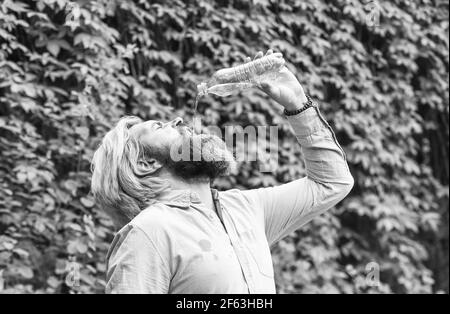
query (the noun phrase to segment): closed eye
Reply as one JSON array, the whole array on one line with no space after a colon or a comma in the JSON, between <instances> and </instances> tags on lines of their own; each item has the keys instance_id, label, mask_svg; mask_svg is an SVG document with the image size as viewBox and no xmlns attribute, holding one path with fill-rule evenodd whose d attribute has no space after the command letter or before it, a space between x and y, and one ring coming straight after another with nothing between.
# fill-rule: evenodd
<instances>
[{"instance_id":1,"label":"closed eye","mask_svg":"<svg viewBox=\"0 0 450 314\"><path fill-rule=\"evenodd\" d=\"M154 128L156 129L158 129L162 128L163 124L164 123L157 121L159 122L155 122L154 124Z\"/></svg>"}]
</instances>

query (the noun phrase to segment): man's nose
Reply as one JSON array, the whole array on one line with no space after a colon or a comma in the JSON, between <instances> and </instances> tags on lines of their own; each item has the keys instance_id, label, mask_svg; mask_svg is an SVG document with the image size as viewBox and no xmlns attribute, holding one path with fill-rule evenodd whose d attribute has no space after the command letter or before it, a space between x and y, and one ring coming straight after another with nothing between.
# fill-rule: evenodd
<instances>
[{"instance_id":1,"label":"man's nose","mask_svg":"<svg viewBox=\"0 0 450 314\"><path fill-rule=\"evenodd\" d=\"M183 122L183 119L180 117L178 117L167 123L169 126L174 127L178 126L179 124Z\"/></svg>"}]
</instances>

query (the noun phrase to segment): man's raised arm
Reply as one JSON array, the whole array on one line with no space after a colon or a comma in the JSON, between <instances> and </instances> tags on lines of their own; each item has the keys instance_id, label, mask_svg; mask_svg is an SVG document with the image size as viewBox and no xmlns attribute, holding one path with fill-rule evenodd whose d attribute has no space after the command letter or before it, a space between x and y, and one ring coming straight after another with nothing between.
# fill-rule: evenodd
<instances>
[{"instance_id":1,"label":"man's raised arm","mask_svg":"<svg viewBox=\"0 0 450 314\"><path fill-rule=\"evenodd\" d=\"M306 177L275 187L244 191L243 193L253 205L263 209L266 235L270 245L276 242L335 205L349 193L353 186L354 181L347 164L345 154L337 141L334 133L329 125L321 115L317 106L306 97L300 84L293 74L285 67L280 78L277 82L267 83L262 86L263 90L286 109L285 112L303 152L307 173Z\"/></svg>"}]
</instances>

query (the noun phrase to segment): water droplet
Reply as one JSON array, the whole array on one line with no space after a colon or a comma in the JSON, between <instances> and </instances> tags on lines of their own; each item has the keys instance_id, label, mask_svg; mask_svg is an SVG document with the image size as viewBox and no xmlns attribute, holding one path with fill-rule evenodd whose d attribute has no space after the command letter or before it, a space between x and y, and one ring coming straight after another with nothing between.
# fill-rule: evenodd
<instances>
[{"instance_id":1,"label":"water droplet","mask_svg":"<svg viewBox=\"0 0 450 314\"><path fill-rule=\"evenodd\" d=\"M199 241L199 244L202 250L205 251L211 251L212 247L211 242L209 240L203 239Z\"/></svg>"}]
</instances>

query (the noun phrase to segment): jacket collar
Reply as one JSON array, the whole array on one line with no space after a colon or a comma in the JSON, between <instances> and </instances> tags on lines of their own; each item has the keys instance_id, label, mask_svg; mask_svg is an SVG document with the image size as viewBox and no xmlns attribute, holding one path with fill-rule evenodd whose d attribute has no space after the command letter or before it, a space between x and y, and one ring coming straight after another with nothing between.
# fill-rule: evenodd
<instances>
[{"instance_id":1,"label":"jacket collar","mask_svg":"<svg viewBox=\"0 0 450 314\"><path fill-rule=\"evenodd\" d=\"M193 204L200 204L201 201L197 193L187 189L177 190L171 189L161 193L156 200L157 203L161 203L171 207L175 207L183 209L187 209ZM218 191L215 189L211 189L212 196L215 204L218 202Z\"/></svg>"}]
</instances>

